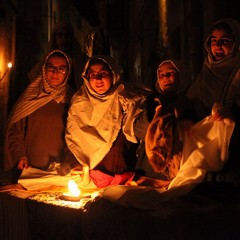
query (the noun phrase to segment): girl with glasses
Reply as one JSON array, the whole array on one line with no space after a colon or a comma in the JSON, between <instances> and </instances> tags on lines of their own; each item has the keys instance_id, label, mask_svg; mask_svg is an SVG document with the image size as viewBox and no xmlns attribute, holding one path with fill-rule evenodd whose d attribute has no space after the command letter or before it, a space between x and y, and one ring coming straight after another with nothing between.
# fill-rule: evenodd
<instances>
[{"instance_id":1,"label":"girl with glasses","mask_svg":"<svg viewBox=\"0 0 240 240\"><path fill-rule=\"evenodd\" d=\"M36 78L26 89L22 94L11 111L6 127L5 150L5 169L9 169L16 165L21 170L30 166L36 168L46 171L52 162L63 163L74 160L67 150L64 136L68 109L70 100L72 96L73 92L71 88L68 84L69 79L71 75L72 66L72 62L67 54L59 50L54 50L47 56L43 65L41 75Z\"/></svg>"}]
</instances>

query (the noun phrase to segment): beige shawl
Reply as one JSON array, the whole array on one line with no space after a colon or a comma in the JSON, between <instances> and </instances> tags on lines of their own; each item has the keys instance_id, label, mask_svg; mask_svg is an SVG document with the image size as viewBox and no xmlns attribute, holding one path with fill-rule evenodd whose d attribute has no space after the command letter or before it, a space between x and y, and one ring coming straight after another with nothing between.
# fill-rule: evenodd
<instances>
[{"instance_id":1,"label":"beige shawl","mask_svg":"<svg viewBox=\"0 0 240 240\"><path fill-rule=\"evenodd\" d=\"M15 104L9 116L6 126L4 152L5 150L5 164L11 162L11 155L8 150L9 146L8 135L8 130L11 126L13 124L19 121L32 113L49 102L54 99L57 102L67 103L70 102L72 95L72 91L67 82L71 74L71 70L72 66L71 60L68 55L63 52L59 50L53 50L46 58L44 64L42 67L42 75L36 78L26 89L22 94ZM58 86L53 86L47 81L46 77L46 73L45 64L50 56L55 52L59 52L63 54L66 58L68 63L69 70L64 82Z\"/></svg>"},{"instance_id":2,"label":"beige shawl","mask_svg":"<svg viewBox=\"0 0 240 240\"><path fill-rule=\"evenodd\" d=\"M73 26L71 23L67 22L60 22L56 23L52 31L51 37L47 45L47 55L51 52L56 49L58 49L56 45L55 38L55 36L56 32L62 29L67 29L72 36L72 41L70 44L69 49L62 50L64 51L71 57L72 61L72 73L75 80L76 88L79 89L82 84L82 77L81 75L83 71L84 67L85 64L88 58L88 56L83 52L79 43L75 35ZM44 62L44 60L41 60L41 61L37 63L29 73L28 76L31 82L41 73L41 69Z\"/></svg>"}]
</instances>

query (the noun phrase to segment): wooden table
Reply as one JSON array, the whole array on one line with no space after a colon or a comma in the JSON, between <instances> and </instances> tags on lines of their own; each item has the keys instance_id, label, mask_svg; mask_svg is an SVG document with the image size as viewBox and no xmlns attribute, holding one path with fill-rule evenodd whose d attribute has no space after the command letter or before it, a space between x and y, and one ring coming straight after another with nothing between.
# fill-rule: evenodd
<instances>
[{"instance_id":1,"label":"wooden table","mask_svg":"<svg viewBox=\"0 0 240 240\"><path fill-rule=\"evenodd\" d=\"M62 206L59 206L49 203L38 201L34 197L38 195L28 196L29 192L12 187L9 191L4 191L0 192L0 239L3 240L56 240L76 240L155 240L159 239L176 240L200 240L205 239L216 240L240 240L240 192L238 187L237 191L227 188L217 190L216 186L213 186L206 191L194 191L185 196L165 203L156 210L149 211L123 206L105 199L101 199L85 205L85 209ZM15 192L22 192L22 198ZM44 191L38 194L45 194Z\"/></svg>"}]
</instances>

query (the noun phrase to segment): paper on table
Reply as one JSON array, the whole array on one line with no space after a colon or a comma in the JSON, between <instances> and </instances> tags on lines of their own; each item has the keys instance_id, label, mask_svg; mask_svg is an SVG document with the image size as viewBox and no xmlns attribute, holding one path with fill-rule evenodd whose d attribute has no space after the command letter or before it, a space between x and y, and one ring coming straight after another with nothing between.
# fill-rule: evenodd
<instances>
[{"instance_id":1,"label":"paper on table","mask_svg":"<svg viewBox=\"0 0 240 240\"><path fill-rule=\"evenodd\" d=\"M63 176L58 175L56 171L49 172L34 168L30 167L28 169L24 169L18 181L22 186L29 190L35 190L52 186L62 186L66 187L68 185L68 181L72 179L76 181L76 183L80 183L81 179L80 175L76 175L72 176L69 175Z\"/></svg>"}]
</instances>

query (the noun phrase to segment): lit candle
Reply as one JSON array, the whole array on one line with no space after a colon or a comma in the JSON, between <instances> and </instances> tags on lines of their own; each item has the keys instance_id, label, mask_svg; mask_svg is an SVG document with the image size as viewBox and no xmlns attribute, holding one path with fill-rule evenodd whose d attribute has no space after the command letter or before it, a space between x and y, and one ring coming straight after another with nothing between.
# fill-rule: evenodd
<instances>
[{"instance_id":1,"label":"lit candle","mask_svg":"<svg viewBox=\"0 0 240 240\"><path fill-rule=\"evenodd\" d=\"M8 66L9 70L12 66L12 63L10 61L7 66Z\"/></svg>"},{"instance_id":2,"label":"lit candle","mask_svg":"<svg viewBox=\"0 0 240 240\"><path fill-rule=\"evenodd\" d=\"M10 61L7 66L9 67L7 69L0 80L1 81L2 81L7 73L11 68L12 67L12 63Z\"/></svg>"},{"instance_id":3,"label":"lit candle","mask_svg":"<svg viewBox=\"0 0 240 240\"><path fill-rule=\"evenodd\" d=\"M61 201L62 200L71 201L80 201L81 198L80 193L81 193L75 181L73 180L69 180L68 183L68 188L69 192L65 193L62 193L64 194L60 196Z\"/></svg>"}]
</instances>

